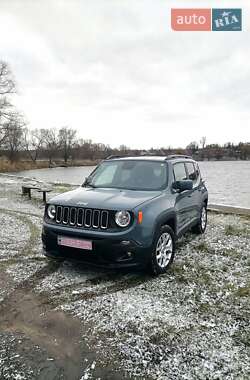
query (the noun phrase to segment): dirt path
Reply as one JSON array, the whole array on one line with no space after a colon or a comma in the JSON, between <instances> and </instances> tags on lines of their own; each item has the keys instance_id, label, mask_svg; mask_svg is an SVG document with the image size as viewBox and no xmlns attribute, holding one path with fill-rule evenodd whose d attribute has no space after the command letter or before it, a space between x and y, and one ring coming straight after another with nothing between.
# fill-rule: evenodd
<instances>
[{"instance_id":1,"label":"dirt path","mask_svg":"<svg viewBox=\"0 0 250 380\"><path fill-rule=\"evenodd\" d=\"M44 363L36 364L36 369L39 370L39 375L42 379L55 379L59 378L76 380L81 378L81 374L88 368L88 363L97 363L99 359L95 351L95 347L92 348L87 345L82 338L83 330L89 328L88 323L83 324L79 319L61 311L55 310L56 306L60 305L61 301L56 299L50 300L49 294L38 294L33 290L40 282L56 272L61 264L54 263L50 263L23 282L6 297L0 305L0 331L9 332L18 336L23 334L27 338L32 345L36 345L45 351L48 358L53 358L53 367L48 378L48 366L44 366ZM96 277L86 281L86 285L97 285L102 281L120 278L120 281L100 291L85 292L79 296L72 297L72 301L85 300L105 294L110 294L126 288L137 286L146 280L137 278L128 285L128 279L122 279L123 275L114 273L109 276L105 274ZM119 371L111 363L103 368L97 365L94 368L96 376L105 379L115 379L126 378L126 376ZM1 285L6 284L7 278L6 274L0 272L0 281ZM29 357L26 352L25 360Z\"/></svg>"},{"instance_id":2,"label":"dirt path","mask_svg":"<svg viewBox=\"0 0 250 380\"><path fill-rule=\"evenodd\" d=\"M0 304L0 330L17 336L22 335L29 339L29 345L36 345L40 347L45 351L48 358L53 358L53 366L57 370L51 371L50 378L55 379L60 371L60 377L68 379L80 379L83 370L82 349L83 343L81 339L81 324L79 320L63 312L53 310L48 297L37 294L33 290L37 283L48 276L54 273L58 268L58 264L50 264L44 266L40 271L36 272L30 277L20 284L6 296ZM34 363L40 377L45 379L48 374L48 366L44 367L43 363ZM1 288L8 286L11 282L11 278L2 271L0 273L0 280ZM92 357L92 353L84 346L84 351L86 355ZM46 376L42 373L45 369ZM28 355L26 353L26 360Z\"/></svg>"},{"instance_id":3,"label":"dirt path","mask_svg":"<svg viewBox=\"0 0 250 380\"><path fill-rule=\"evenodd\" d=\"M33 344L45 349L48 356L54 359L57 367L63 369L63 373L66 378L79 379L82 372L82 358L80 344L80 336L81 326L80 321L64 313L51 310L48 304L48 300L38 297L31 291L24 288L14 292L11 296L7 298L0 308L0 329L6 332L10 332L14 334L24 334Z\"/></svg>"}]
</instances>

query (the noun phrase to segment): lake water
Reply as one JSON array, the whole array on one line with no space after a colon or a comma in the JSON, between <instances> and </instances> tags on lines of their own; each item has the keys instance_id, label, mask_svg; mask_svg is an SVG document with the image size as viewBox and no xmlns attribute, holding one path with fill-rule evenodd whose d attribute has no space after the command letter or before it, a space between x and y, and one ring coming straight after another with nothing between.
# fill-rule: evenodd
<instances>
[{"instance_id":1,"label":"lake water","mask_svg":"<svg viewBox=\"0 0 250 380\"><path fill-rule=\"evenodd\" d=\"M200 162L199 164L203 179L205 180L209 193L209 203L223 204L250 208L250 161L208 161L204 162ZM61 168L43 169L22 171L17 174L30 177L47 182L54 182L75 184L80 185L93 169L93 167L70 167L68 168Z\"/></svg>"}]
</instances>

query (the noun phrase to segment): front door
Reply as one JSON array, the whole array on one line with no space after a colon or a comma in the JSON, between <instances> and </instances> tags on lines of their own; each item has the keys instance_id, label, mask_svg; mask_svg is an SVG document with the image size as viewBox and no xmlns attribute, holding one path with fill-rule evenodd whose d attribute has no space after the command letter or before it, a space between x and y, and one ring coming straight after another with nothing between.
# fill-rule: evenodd
<instances>
[{"instance_id":1,"label":"front door","mask_svg":"<svg viewBox=\"0 0 250 380\"><path fill-rule=\"evenodd\" d=\"M190 196L192 196L192 190L188 190L180 193L176 193L175 207L177 214L177 234L182 230L189 224L190 216ZM173 165L174 182L175 181L187 180L187 174L184 162L179 162Z\"/></svg>"}]
</instances>

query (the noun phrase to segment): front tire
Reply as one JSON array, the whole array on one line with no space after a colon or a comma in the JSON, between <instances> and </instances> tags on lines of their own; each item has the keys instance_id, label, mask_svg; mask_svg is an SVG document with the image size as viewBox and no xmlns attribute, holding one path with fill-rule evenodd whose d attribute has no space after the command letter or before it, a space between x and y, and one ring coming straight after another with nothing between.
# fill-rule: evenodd
<instances>
[{"instance_id":1,"label":"front tire","mask_svg":"<svg viewBox=\"0 0 250 380\"><path fill-rule=\"evenodd\" d=\"M172 228L167 225L162 226L156 235L152 247L152 251L150 265L150 270L152 274L157 275L165 273L173 262L175 250L175 236Z\"/></svg>"},{"instance_id":2,"label":"front tire","mask_svg":"<svg viewBox=\"0 0 250 380\"><path fill-rule=\"evenodd\" d=\"M205 203L203 203L200 213L200 216L199 221L192 229L193 232L197 234L203 234L205 232L207 224L207 207Z\"/></svg>"}]
</instances>

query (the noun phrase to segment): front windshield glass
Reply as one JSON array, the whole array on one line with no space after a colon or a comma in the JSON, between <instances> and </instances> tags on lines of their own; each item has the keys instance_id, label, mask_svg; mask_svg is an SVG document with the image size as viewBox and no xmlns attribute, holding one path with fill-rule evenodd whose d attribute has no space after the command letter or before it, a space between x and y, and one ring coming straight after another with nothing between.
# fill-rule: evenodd
<instances>
[{"instance_id":1,"label":"front windshield glass","mask_svg":"<svg viewBox=\"0 0 250 380\"><path fill-rule=\"evenodd\" d=\"M165 188L167 184L167 168L165 163L155 161L133 160L119 160L115 161L106 161L100 164L100 165L88 179L86 186L109 188L113 188L137 190L160 190Z\"/></svg>"}]
</instances>

